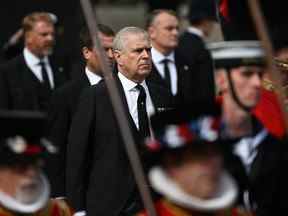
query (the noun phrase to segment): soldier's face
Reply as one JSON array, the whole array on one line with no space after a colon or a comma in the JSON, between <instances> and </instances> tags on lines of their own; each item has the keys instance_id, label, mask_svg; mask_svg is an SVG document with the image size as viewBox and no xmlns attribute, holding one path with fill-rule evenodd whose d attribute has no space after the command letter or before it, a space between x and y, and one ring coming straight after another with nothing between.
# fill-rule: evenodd
<instances>
[{"instance_id":1,"label":"soldier's face","mask_svg":"<svg viewBox=\"0 0 288 216\"><path fill-rule=\"evenodd\" d=\"M230 73L231 75L231 79L236 95L242 104L247 107L252 108L256 106L260 99L261 94L262 78L264 72L263 68L256 66L243 66L231 69ZM219 87L222 92L223 96L232 101L235 101L232 95L231 87L229 83L228 78L226 71L222 71L215 75L218 76L218 83L217 83Z\"/></svg>"},{"instance_id":2,"label":"soldier's face","mask_svg":"<svg viewBox=\"0 0 288 216\"><path fill-rule=\"evenodd\" d=\"M170 51L174 50L177 46L178 45L179 27L179 22L177 18L167 13L161 13L156 17L154 22L150 28L149 29L149 34L151 38L153 45L157 50L162 51Z\"/></svg>"},{"instance_id":3,"label":"soldier's face","mask_svg":"<svg viewBox=\"0 0 288 216\"><path fill-rule=\"evenodd\" d=\"M39 57L43 57L43 56L51 54L53 50L54 42L55 44L54 29L54 25L50 23L42 21L37 21L31 31L25 33L25 44L30 51L35 55Z\"/></svg>"},{"instance_id":4,"label":"soldier's face","mask_svg":"<svg viewBox=\"0 0 288 216\"><path fill-rule=\"evenodd\" d=\"M182 190L191 195L203 199L208 199L214 196L217 190L222 172L222 166L223 162L221 156L217 154L208 155L199 157L196 157L184 160L181 163L167 169L167 172L170 176L182 189Z\"/></svg>"},{"instance_id":5,"label":"soldier's face","mask_svg":"<svg viewBox=\"0 0 288 216\"><path fill-rule=\"evenodd\" d=\"M41 184L40 183L40 170L37 166L31 165L16 165L14 166L0 167L0 190L10 196L19 201L23 203L29 203L35 201L35 197L38 197L40 189Z\"/></svg>"}]
</instances>

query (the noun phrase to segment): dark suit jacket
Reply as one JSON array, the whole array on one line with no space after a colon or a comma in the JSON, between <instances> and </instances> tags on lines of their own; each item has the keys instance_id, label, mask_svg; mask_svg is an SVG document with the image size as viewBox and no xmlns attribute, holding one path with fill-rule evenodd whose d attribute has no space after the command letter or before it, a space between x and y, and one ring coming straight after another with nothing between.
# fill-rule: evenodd
<instances>
[{"instance_id":1,"label":"dark suit jacket","mask_svg":"<svg viewBox=\"0 0 288 216\"><path fill-rule=\"evenodd\" d=\"M225 164L230 172L235 178L239 186L240 195L239 198L239 203L243 202L243 192L248 189L249 193L249 196L251 203L255 203L254 207L256 211L256 215L264 216L273 215L279 215L274 212L287 210L287 203L286 199L287 193L287 181L283 182L282 178L286 180L283 167L287 165L283 163L288 160L283 157L284 151L287 157L287 151L282 150L287 143L282 143L271 135L269 133L262 141L257 148L257 155L252 164L249 174L247 175L243 165L239 157L233 154L227 155ZM253 137L263 128L256 122L260 128L256 128ZM286 191L285 195L282 191ZM233 145L231 145L232 149Z\"/></svg>"},{"instance_id":2,"label":"dark suit jacket","mask_svg":"<svg viewBox=\"0 0 288 216\"><path fill-rule=\"evenodd\" d=\"M49 101L49 92L42 95L43 91L42 85L33 73L28 67L25 62L23 54L21 54L4 65L0 69L0 109L19 110L39 110L46 111ZM65 76L63 71L59 71L59 68L55 65L53 60L49 59L53 73L55 88L56 88L63 84L65 80ZM39 99L44 95L43 100Z\"/></svg>"},{"instance_id":3,"label":"dark suit jacket","mask_svg":"<svg viewBox=\"0 0 288 216\"><path fill-rule=\"evenodd\" d=\"M53 142L59 149L59 153L57 157L56 161L50 161L47 167L48 177L50 180L52 192L52 196L65 196L65 172L66 154L66 150L68 139L68 134L74 113L77 107L80 95L83 89L90 86L90 84L84 70L82 69L78 79L69 82L54 91L51 98L51 101L48 112L48 122L47 131L49 140Z\"/></svg>"},{"instance_id":4,"label":"dark suit jacket","mask_svg":"<svg viewBox=\"0 0 288 216\"><path fill-rule=\"evenodd\" d=\"M209 51L205 47L203 40L198 36L194 34L188 32L184 32L179 39L179 44L176 50L176 56L184 62L189 68L189 73L190 77L185 77L180 81L184 82L180 88L179 96L183 103L187 104L192 104L199 100L205 103L209 103L213 104L215 97L215 84L214 77L213 64L211 56Z\"/></svg>"},{"instance_id":5,"label":"dark suit jacket","mask_svg":"<svg viewBox=\"0 0 288 216\"><path fill-rule=\"evenodd\" d=\"M135 193L136 189L134 178L128 160L120 132L107 90L104 81L96 85L91 87L83 92L80 101L79 106L73 120L69 135L69 140L67 148L67 186L66 193L68 199L76 210L87 210L89 215L105 215L114 216L119 215L120 212ZM156 110L161 107L171 107L171 95L164 89L155 85L151 84L148 88ZM135 143L141 145L138 141L138 131L129 112L129 110L122 85L117 77L117 81L120 93L132 133L136 141Z\"/></svg>"}]
</instances>

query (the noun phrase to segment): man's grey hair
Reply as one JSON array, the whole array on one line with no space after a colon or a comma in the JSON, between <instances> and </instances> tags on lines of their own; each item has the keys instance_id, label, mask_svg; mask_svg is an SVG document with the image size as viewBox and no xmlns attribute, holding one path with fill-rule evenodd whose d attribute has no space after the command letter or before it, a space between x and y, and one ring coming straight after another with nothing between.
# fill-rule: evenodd
<instances>
[{"instance_id":1,"label":"man's grey hair","mask_svg":"<svg viewBox=\"0 0 288 216\"><path fill-rule=\"evenodd\" d=\"M125 27L119 31L116 35L113 41L113 50L117 50L121 51L121 50L125 49L127 40L127 36L130 35L143 35L145 39L145 40L150 41L150 38L148 34L144 29L137 27Z\"/></svg>"}]
</instances>

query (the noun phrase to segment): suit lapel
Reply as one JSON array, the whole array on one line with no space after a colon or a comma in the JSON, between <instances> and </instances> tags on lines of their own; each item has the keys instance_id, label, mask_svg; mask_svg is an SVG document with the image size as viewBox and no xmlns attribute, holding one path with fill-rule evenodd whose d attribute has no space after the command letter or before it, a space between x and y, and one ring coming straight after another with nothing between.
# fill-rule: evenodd
<instances>
[{"instance_id":1,"label":"suit lapel","mask_svg":"<svg viewBox=\"0 0 288 216\"><path fill-rule=\"evenodd\" d=\"M17 78L20 82L18 85L23 87L23 89L21 93L22 97L21 97L23 101L19 103L21 103L26 104L25 99L28 95L30 99L28 100L32 102L31 106L37 106L33 108L38 108L38 97L37 90L38 88L41 84L37 77L34 74L27 65L24 58L24 57L23 53L20 57L18 68L20 68L17 70L21 73L20 78L21 79Z\"/></svg>"},{"instance_id":2,"label":"suit lapel","mask_svg":"<svg viewBox=\"0 0 288 216\"><path fill-rule=\"evenodd\" d=\"M148 81L152 81L152 82L157 84L161 86L165 86L166 87L167 85L165 81L161 76L159 72L153 62L152 63L152 69L150 74L147 79Z\"/></svg>"},{"instance_id":3,"label":"suit lapel","mask_svg":"<svg viewBox=\"0 0 288 216\"><path fill-rule=\"evenodd\" d=\"M182 88L182 85L186 78L188 74L190 69L189 65L182 62L182 59L176 51L175 54L175 63L177 71L178 81L177 79L178 92L181 86Z\"/></svg>"},{"instance_id":4,"label":"suit lapel","mask_svg":"<svg viewBox=\"0 0 288 216\"><path fill-rule=\"evenodd\" d=\"M138 130L130 113L128 105L125 94L124 89L120 80L118 77L118 75L115 75L114 77L116 81L116 83L118 87L122 103L123 103L123 108L124 106L125 113L127 113L127 117L130 124L134 133L136 132L137 134Z\"/></svg>"},{"instance_id":5,"label":"suit lapel","mask_svg":"<svg viewBox=\"0 0 288 216\"><path fill-rule=\"evenodd\" d=\"M148 87L151 98L155 109L155 112L162 112L167 110L172 109L172 103L172 99L173 97L169 91L164 88L149 82L146 82L146 83ZM170 106L171 106L171 107L167 107Z\"/></svg>"},{"instance_id":6,"label":"suit lapel","mask_svg":"<svg viewBox=\"0 0 288 216\"><path fill-rule=\"evenodd\" d=\"M53 59L49 57L49 61L52 71L54 84L55 86L55 88L61 85L62 83L63 85L64 80L64 76L62 76L63 70L63 68L61 67L58 68L55 63Z\"/></svg>"}]
</instances>

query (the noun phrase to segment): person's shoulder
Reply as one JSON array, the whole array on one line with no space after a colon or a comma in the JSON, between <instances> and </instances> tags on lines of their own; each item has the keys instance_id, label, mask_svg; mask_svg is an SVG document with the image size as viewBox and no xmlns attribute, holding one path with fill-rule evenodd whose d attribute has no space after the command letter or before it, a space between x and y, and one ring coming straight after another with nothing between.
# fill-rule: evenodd
<instances>
[{"instance_id":1,"label":"person's shoulder","mask_svg":"<svg viewBox=\"0 0 288 216\"><path fill-rule=\"evenodd\" d=\"M82 83L81 85L80 80L70 80L60 87L56 89L55 90L54 92L60 95L64 95L69 94L75 90L77 90L81 88L82 88Z\"/></svg>"},{"instance_id":2,"label":"person's shoulder","mask_svg":"<svg viewBox=\"0 0 288 216\"><path fill-rule=\"evenodd\" d=\"M185 31L181 34L180 33L179 39L180 45L182 41L183 42L186 42L193 43L194 46L194 42L196 44L203 44L203 42L202 38L197 35L193 33L189 32L187 30Z\"/></svg>"},{"instance_id":3,"label":"person's shoulder","mask_svg":"<svg viewBox=\"0 0 288 216\"><path fill-rule=\"evenodd\" d=\"M75 213L74 212L72 209L64 199L50 199L47 204L46 208L45 208L41 210L39 215L48 216L53 216L57 215L66 216L71 216Z\"/></svg>"},{"instance_id":4,"label":"person's shoulder","mask_svg":"<svg viewBox=\"0 0 288 216\"><path fill-rule=\"evenodd\" d=\"M149 90L152 90L152 92L156 92L161 95L163 95L172 96L172 95L169 90L161 85L158 84L153 82L147 81L146 82L146 83L148 87Z\"/></svg>"},{"instance_id":5,"label":"person's shoulder","mask_svg":"<svg viewBox=\"0 0 288 216\"><path fill-rule=\"evenodd\" d=\"M25 64L24 57L21 53L21 55L19 55L8 61L0 65L0 71L6 72L4 71L9 71L9 73L11 73L11 69L15 68L16 67L20 64Z\"/></svg>"}]
</instances>

